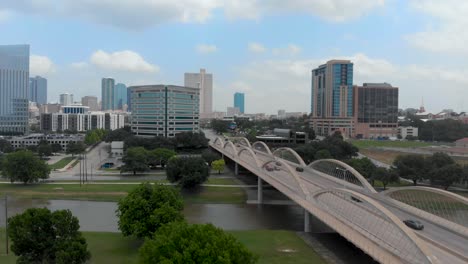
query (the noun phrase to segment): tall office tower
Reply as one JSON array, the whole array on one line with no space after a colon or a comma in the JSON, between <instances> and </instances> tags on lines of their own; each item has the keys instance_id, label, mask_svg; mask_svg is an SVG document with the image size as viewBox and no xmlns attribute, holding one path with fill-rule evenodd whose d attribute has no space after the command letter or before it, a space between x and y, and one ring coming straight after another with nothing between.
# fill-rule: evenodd
<instances>
[{"instance_id":1,"label":"tall office tower","mask_svg":"<svg viewBox=\"0 0 468 264\"><path fill-rule=\"evenodd\" d=\"M47 79L44 78L39 76L35 76L37 77L31 78L29 80L29 100L33 102L35 102L39 104L46 104L47 102Z\"/></svg>"},{"instance_id":2,"label":"tall office tower","mask_svg":"<svg viewBox=\"0 0 468 264\"><path fill-rule=\"evenodd\" d=\"M396 137L398 132L398 88L386 83L364 83L363 86L354 86L354 110L356 117L355 134L357 138L369 138Z\"/></svg>"},{"instance_id":3,"label":"tall office tower","mask_svg":"<svg viewBox=\"0 0 468 264\"><path fill-rule=\"evenodd\" d=\"M111 78L102 78L102 83L101 87L102 97L101 96L102 104L102 110L104 111L109 110L113 110L115 109L114 104L114 92L115 80Z\"/></svg>"},{"instance_id":4,"label":"tall office tower","mask_svg":"<svg viewBox=\"0 0 468 264\"><path fill-rule=\"evenodd\" d=\"M67 93L63 93L65 94L60 94L60 104L63 106L68 106L73 104L74 102L74 98L73 94Z\"/></svg>"},{"instance_id":5,"label":"tall office tower","mask_svg":"<svg viewBox=\"0 0 468 264\"><path fill-rule=\"evenodd\" d=\"M29 96L29 63L30 49L29 45L0 45L0 133L5 134L29 134L28 118Z\"/></svg>"},{"instance_id":6,"label":"tall office tower","mask_svg":"<svg viewBox=\"0 0 468 264\"><path fill-rule=\"evenodd\" d=\"M321 136L327 136L332 134L336 131L340 131L344 137L351 137L354 135L353 90L353 63L348 60L332 60L320 66L312 71L311 94L312 95L311 102L312 126L316 133Z\"/></svg>"},{"instance_id":7,"label":"tall office tower","mask_svg":"<svg viewBox=\"0 0 468 264\"><path fill-rule=\"evenodd\" d=\"M187 87L197 88L200 89L200 106L199 106L201 118L211 118L213 99L213 78L212 74L206 73L205 69L200 69L200 73L185 73L184 78L184 86Z\"/></svg>"},{"instance_id":8,"label":"tall office tower","mask_svg":"<svg viewBox=\"0 0 468 264\"><path fill-rule=\"evenodd\" d=\"M245 100L244 102L245 97L244 93L242 93L236 92L234 95L234 107L240 108L239 109L240 113L244 114L244 110Z\"/></svg>"},{"instance_id":9,"label":"tall office tower","mask_svg":"<svg viewBox=\"0 0 468 264\"><path fill-rule=\"evenodd\" d=\"M85 96L84 98L83 96L81 102L83 106L88 106L90 111L98 111L100 110L98 104L98 100L96 96Z\"/></svg>"},{"instance_id":10,"label":"tall office tower","mask_svg":"<svg viewBox=\"0 0 468 264\"><path fill-rule=\"evenodd\" d=\"M127 87L127 111L130 112L132 111L131 98L131 91L130 87Z\"/></svg>"},{"instance_id":11,"label":"tall office tower","mask_svg":"<svg viewBox=\"0 0 468 264\"><path fill-rule=\"evenodd\" d=\"M114 110L118 109L121 110L122 110L125 104L127 104L127 88L125 84L119 83L115 85L114 90Z\"/></svg>"},{"instance_id":12,"label":"tall office tower","mask_svg":"<svg viewBox=\"0 0 468 264\"><path fill-rule=\"evenodd\" d=\"M129 87L131 90L131 103L132 107L131 122L131 130L135 135L149 137L156 136L173 137L178 133L191 131L192 132L199 132L199 89L195 88L170 85L146 85L144 86L135 86Z\"/></svg>"}]
</instances>

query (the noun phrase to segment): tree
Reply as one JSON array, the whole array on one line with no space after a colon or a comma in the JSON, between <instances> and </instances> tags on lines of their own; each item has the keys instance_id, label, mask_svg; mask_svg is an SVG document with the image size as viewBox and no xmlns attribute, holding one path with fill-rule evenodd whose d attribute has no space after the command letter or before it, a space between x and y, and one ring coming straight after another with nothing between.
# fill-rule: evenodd
<instances>
[{"instance_id":1,"label":"tree","mask_svg":"<svg viewBox=\"0 0 468 264\"><path fill-rule=\"evenodd\" d=\"M130 127L126 127L122 128L111 131L108 132L103 139L107 142L118 141L123 141L133 137L133 134L131 132Z\"/></svg>"},{"instance_id":2,"label":"tree","mask_svg":"<svg viewBox=\"0 0 468 264\"><path fill-rule=\"evenodd\" d=\"M0 152L7 153L12 152L13 150L13 148L9 141L4 139L0 139Z\"/></svg>"},{"instance_id":3,"label":"tree","mask_svg":"<svg viewBox=\"0 0 468 264\"><path fill-rule=\"evenodd\" d=\"M412 180L414 185L417 185L417 182L425 178L427 174L428 170L424 156L418 155L401 155L397 156L393 163L393 167L394 166L399 176L403 178Z\"/></svg>"},{"instance_id":4,"label":"tree","mask_svg":"<svg viewBox=\"0 0 468 264\"><path fill-rule=\"evenodd\" d=\"M443 167L447 165L450 165L455 164L455 160L447 154L446 153L438 152L436 153L435 153L431 156L427 158L426 159L427 164L428 168L435 169Z\"/></svg>"},{"instance_id":5,"label":"tree","mask_svg":"<svg viewBox=\"0 0 468 264\"><path fill-rule=\"evenodd\" d=\"M228 127L229 123L228 121L220 120L216 119L212 119L211 122L211 126L214 131L219 134L221 134L225 132L227 132Z\"/></svg>"},{"instance_id":6,"label":"tree","mask_svg":"<svg viewBox=\"0 0 468 264\"><path fill-rule=\"evenodd\" d=\"M124 172L129 171L133 172L133 175L136 175L136 172L143 172L149 170L148 163L148 154L146 150L142 147L132 147L134 148L130 148L126 151L122 160L124 164L121 168L121 172Z\"/></svg>"},{"instance_id":7,"label":"tree","mask_svg":"<svg viewBox=\"0 0 468 264\"><path fill-rule=\"evenodd\" d=\"M346 163L352 167L367 179L370 179L377 168L375 164L369 159L369 158L366 157L362 158L356 158L346 161Z\"/></svg>"},{"instance_id":8,"label":"tree","mask_svg":"<svg viewBox=\"0 0 468 264\"><path fill-rule=\"evenodd\" d=\"M87 145L93 145L101 141L101 133L99 132L95 129L87 132L85 137L84 142Z\"/></svg>"},{"instance_id":9,"label":"tree","mask_svg":"<svg viewBox=\"0 0 468 264\"><path fill-rule=\"evenodd\" d=\"M385 191L387 185L390 183L399 181L399 177L396 171L389 169L381 167L379 167L375 169L372 175L372 179L375 180L381 181L384 188Z\"/></svg>"},{"instance_id":10,"label":"tree","mask_svg":"<svg viewBox=\"0 0 468 264\"><path fill-rule=\"evenodd\" d=\"M177 182L181 186L184 188L192 188L206 181L209 175L209 167L202 158L196 157L174 157L169 160L166 168L167 178L171 183Z\"/></svg>"},{"instance_id":11,"label":"tree","mask_svg":"<svg viewBox=\"0 0 468 264\"><path fill-rule=\"evenodd\" d=\"M327 149L323 149L318 151L317 151L315 155L315 157L317 160L322 159L331 159L332 157L332 156L328 150Z\"/></svg>"},{"instance_id":12,"label":"tree","mask_svg":"<svg viewBox=\"0 0 468 264\"><path fill-rule=\"evenodd\" d=\"M451 164L441 167L433 169L430 173L430 180L432 185L439 185L443 186L446 190L455 182L460 181L463 177L463 168L458 164Z\"/></svg>"},{"instance_id":13,"label":"tree","mask_svg":"<svg viewBox=\"0 0 468 264\"><path fill-rule=\"evenodd\" d=\"M295 148L295 151L301 156L305 163L309 164L309 163L313 162L316 158L317 149L315 148L313 144L305 144Z\"/></svg>"},{"instance_id":14,"label":"tree","mask_svg":"<svg viewBox=\"0 0 468 264\"><path fill-rule=\"evenodd\" d=\"M72 154L72 156L85 152L86 148L85 144L81 141L76 142L72 141L70 141L67 146L67 154Z\"/></svg>"},{"instance_id":15,"label":"tree","mask_svg":"<svg viewBox=\"0 0 468 264\"><path fill-rule=\"evenodd\" d=\"M147 239L139 251L139 261L144 264L159 263L206 263L235 264L252 264L257 262L258 258L251 252L232 235L227 233L211 224L198 224L190 225L184 222L174 222L160 228L154 235L152 239Z\"/></svg>"},{"instance_id":16,"label":"tree","mask_svg":"<svg viewBox=\"0 0 468 264\"><path fill-rule=\"evenodd\" d=\"M37 152L40 157L49 156L51 156L53 151L52 152L52 147L47 141L43 141L41 142L40 142L37 148Z\"/></svg>"},{"instance_id":17,"label":"tree","mask_svg":"<svg viewBox=\"0 0 468 264\"><path fill-rule=\"evenodd\" d=\"M177 153L175 151L168 149L162 148L158 148L148 152L148 160L149 164L156 165L161 165L162 168L164 168L170 158L174 157Z\"/></svg>"},{"instance_id":18,"label":"tree","mask_svg":"<svg viewBox=\"0 0 468 264\"><path fill-rule=\"evenodd\" d=\"M216 152L210 149L206 149L201 153L201 157L207 162L210 167L212 163L212 162L221 158L221 156Z\"/></svg>"},{"instance_id":19,"label":"tree","mask_svg":"<svg viewBox=\"0 0 468 264\"><path fill-rule=\"evenodd\" d=\"M183 216L182 212L183 206L183 200L178 190L171 186L156 184L152 185L148 183L140 184L140 185L129 193L126 197L122 199L118 202L117 217L119 218L118 225L124 236L134 236L140 238L151 236L153 232L157 231L162 225L175 221L179 221L183 220Z\"/></svg>"},{"instance_id":20,"label":"tree","mask_svg":"<svg viewBox=\"0 0 468 264\"><path fill-rule=\"evenodd\" d=\"M175 135L174 139L174 145L179 149L197 149L204 148L208 147L208 142L209 140L205 137L204 133L200 131L200 132L196 133L190 132L179 133Z\"/></svg>"},{"instance_id":21,"label":"tree","mask_svg":"<svg viewBox=\"0 0 468 264\"><path fill-rule=\"evenodd\" d=\"M85 239L79 231L79 223L77 218L73 216L70 210L59 210L52 212L46 208L31 208L26 210L23 214L19 214L8 219L8 234L12 242L11 249L18 257L17 263L55 263L59 264L80 263L85 263L90 259L91 255L87 248L87 243Z\"/></svg>"},{"instance_id":22,"label":"tree","mask_svg":"<svg viewBox=\"0 0 468 264\"><path fill-rule=\"evenodd\" d=\"M220 160L216 160L212 162L212 169L219 172L217 173L219 174L223 171L224 171L225 166L225 162L224 159L218 159Z\"/></svg>"},{"instance_id":23,"label":"tree","mask_svg":"<svg viewBox=\"0 0 468 264\"><path fill-rule=\"evenodd\" d=\"M51 144L53 154L54 153L61 152L63 150L61 145L57 143L53 143L55 144Z\"/></svg>"},{"instance_id":24,"label":"tree","mask_svg":"<svg viewBox=\"0 0 468 264\"><path fill-rule=\"evenodd\" d=\"M29 183L36 182L40 179L47 179L50 173L50 169L46 163L31 152L26 150L21 151L13 152L6 155L3 162L3 166L2 175L7 178L12 182L19 181L25 183Z\"/></svg>"}]
</instances>

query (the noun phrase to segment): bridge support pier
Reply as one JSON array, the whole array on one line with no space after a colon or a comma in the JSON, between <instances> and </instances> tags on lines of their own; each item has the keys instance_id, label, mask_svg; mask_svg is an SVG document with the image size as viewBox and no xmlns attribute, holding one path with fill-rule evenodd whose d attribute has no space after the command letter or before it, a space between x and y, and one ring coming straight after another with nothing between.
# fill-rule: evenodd
<instances>
[{"instance_id":1,"label":"bridge support pier","mask_svg":"<svg viewBox=\"0 0 468 264\"><path fill-rule=\"evenodd\" d=\"M234 171L236 176L239 175L239 168L238 163L235 163L235 170Z\"/></svg>"},{"instance_id":2,"label":"bridge support pier","mask_svg":"<svg viewBox=\"0 0 468 264\"><path fill-rule=\"evenodd\" d=\"M304 211L304 232L308 233L309 231L310 233L310 214L305 208Z\"/></svg>"},{"instance_id":3,"label":"bridge support pier","mask_svg":"<svg viewBox=\"0 0 468 264\"><path fill-rule=\"evenodd\" d=\"M258 181L257 196L258 204L263 204L263 183L261 178L259 177L258 176Z\"/></svg>"}]
</instances>

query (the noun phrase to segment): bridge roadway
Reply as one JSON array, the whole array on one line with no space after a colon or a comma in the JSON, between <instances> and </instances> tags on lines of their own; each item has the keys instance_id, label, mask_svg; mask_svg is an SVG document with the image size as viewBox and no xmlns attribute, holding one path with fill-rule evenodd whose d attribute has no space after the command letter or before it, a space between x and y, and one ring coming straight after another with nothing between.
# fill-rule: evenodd
<instances>
[{"instance_id":1,"label":"bridge roadway","mask_svg":"<svg viewBox=\"0 0 468 264\"><path fill-rule=\"evenodd\" d=\"M437 224L431 223L424 219L400 208L389 201L390 198L380 195L376 192L370 192L343 180L339 180L303 164L298 164L276 157L271 154L251 148L254 152L259 164L266 164L272 160L281 161L287 164L292 168L301 167L304 171L295 173L301 178L298 182L290 175L291 173L283 168L277 169L276 162L274 165L275 169L268 171L264 170L260 171L252 165L252 161L246 162L238 157L235 157L225 149L218 146L211 140L211 146L235 162L258 176L296 202L313 215L317 216L319 210L306 201L311 198L298 196L297 190L300 186L310 194L316 193L324 190L335 189L348 190L372 199L396 216L400 222L406 219L416 219L424 223L425 229L421 231L412 231L405 226L403 231L418 235L415 239L420 244L429 260L427 263L467 263L468 241L466 237ZM411 259L411 256L407 256L403 259L398 259L398 255L401 250L395 243L389 243L385 245L386 241L397 241L402 239L401 233L378 224L383 221L388 221L380 213L368 208L364 208L357 203L351 203L345 200L337 194L333 194L322 201L324 207L338 209L334 217L342 224L347 222L347 225L360 231L344 236L357 246L361 248L378 261L390 263L400 262L415 263L420 262L420 259ZM390 251L390 255L397 258L378 255L383 253L364 247L362 241L363 235L369 240L369 244L382 245L381 251ZM332 225L326 221L327 217L319 218L342 235L348 231L340 230L339 225ZM358 237L361 233L361 241L357 243L358 239L352 239L353 235ZM237 150L248 147L237 145ZM355 223L346 219L356 219Z\"/></svg>"}]
</instances>

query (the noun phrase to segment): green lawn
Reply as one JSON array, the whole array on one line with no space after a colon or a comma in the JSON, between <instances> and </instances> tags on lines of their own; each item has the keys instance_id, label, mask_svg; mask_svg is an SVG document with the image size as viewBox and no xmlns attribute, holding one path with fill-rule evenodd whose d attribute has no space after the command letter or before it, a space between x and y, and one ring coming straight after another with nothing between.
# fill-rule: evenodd
<instances>
[{"instance_id":1,"label":"green lawn","mask_svg":"<svg viewBox=\"0 0 468 264\"><path fill-rule=\"evenodd\" d=\"M205 182L205 184L209 184L224 185L239 185L239 183L232 178L209 178L207 182Z\"/></svg>"},{"instance_id":2,"label":"green lawn","mask_svg":"<svg viewBox=\"0 0 468 264\"><path fill-rule=\"evenodd\" d=\"M74 157L65 157L53 164L49 165L49 168L52 170L56 170L64 168L64 167L74 159L76 158Z\"/></svg>"},{"instance_id":3,"label":"green lawn","mask_svg":"<svg viewBox=\"0 0 468 264\"><path fill-rule=\"evenodd\" d=\"M399 180L401 181L395 183L391 183L386 186L387 188L390 187L401 187L414 185L410 182L406 182L408 181ZM382 187L383 189L383 185L381 181L375 180L373 186L376 187Z\"/></svg>"},{"instance_id":4,"label":"green lawn","mask_svg":"<svg viewBox=\"0 0 468 264\"><path fill-rule=\"evenodd\" d=\"M81 186L78 184L31 184L27 185L19 184L0 184L0 193L5 193L15 197L35 199L55 199L78 200L107 201L117 201L121 198L127 195L129 191L137 186L134 184L85 184ZM245 191L241 188L207 187L200 187L195 190L187 191L183 191L184 199L186 203L245 203L246 197Z\"/></svg>"},{"instance_id":5,"label":"green lawn","mask_svg":"<svg viewBox=\"0 0 468 264\"><path fill-rule=\"evenodd\" d=\"M253 252L259 256L259 264L285 264L326 263L323 259L299 237L294 232L286 231L276 231L261 230L257 231L228 231L233 235L248 248ZM138 248L142 245L140 241L124 237L119 233L89 232L83 232L92 255L90 263L111 263L115 264L126 263L137 263ZM5 256L5 248L4 239L0 239L0 263L5 264L15 263L16 257L12 254ZM0 238L4 238L4 231L0 232Z\"/></svg>"},{"instance_id":6,"label":"green lawn","mask_svg":"<svg viewBox=\"0 0 468 264\"><path fill-rule=\"evenodd\" d=\"M360 149L372 148L381 147L407 148L424 147L432 145L430 144L425 142L409 141L401 141L379 140L350 140L350 144L351 143Z\"/></svg>"}]
</instances>

